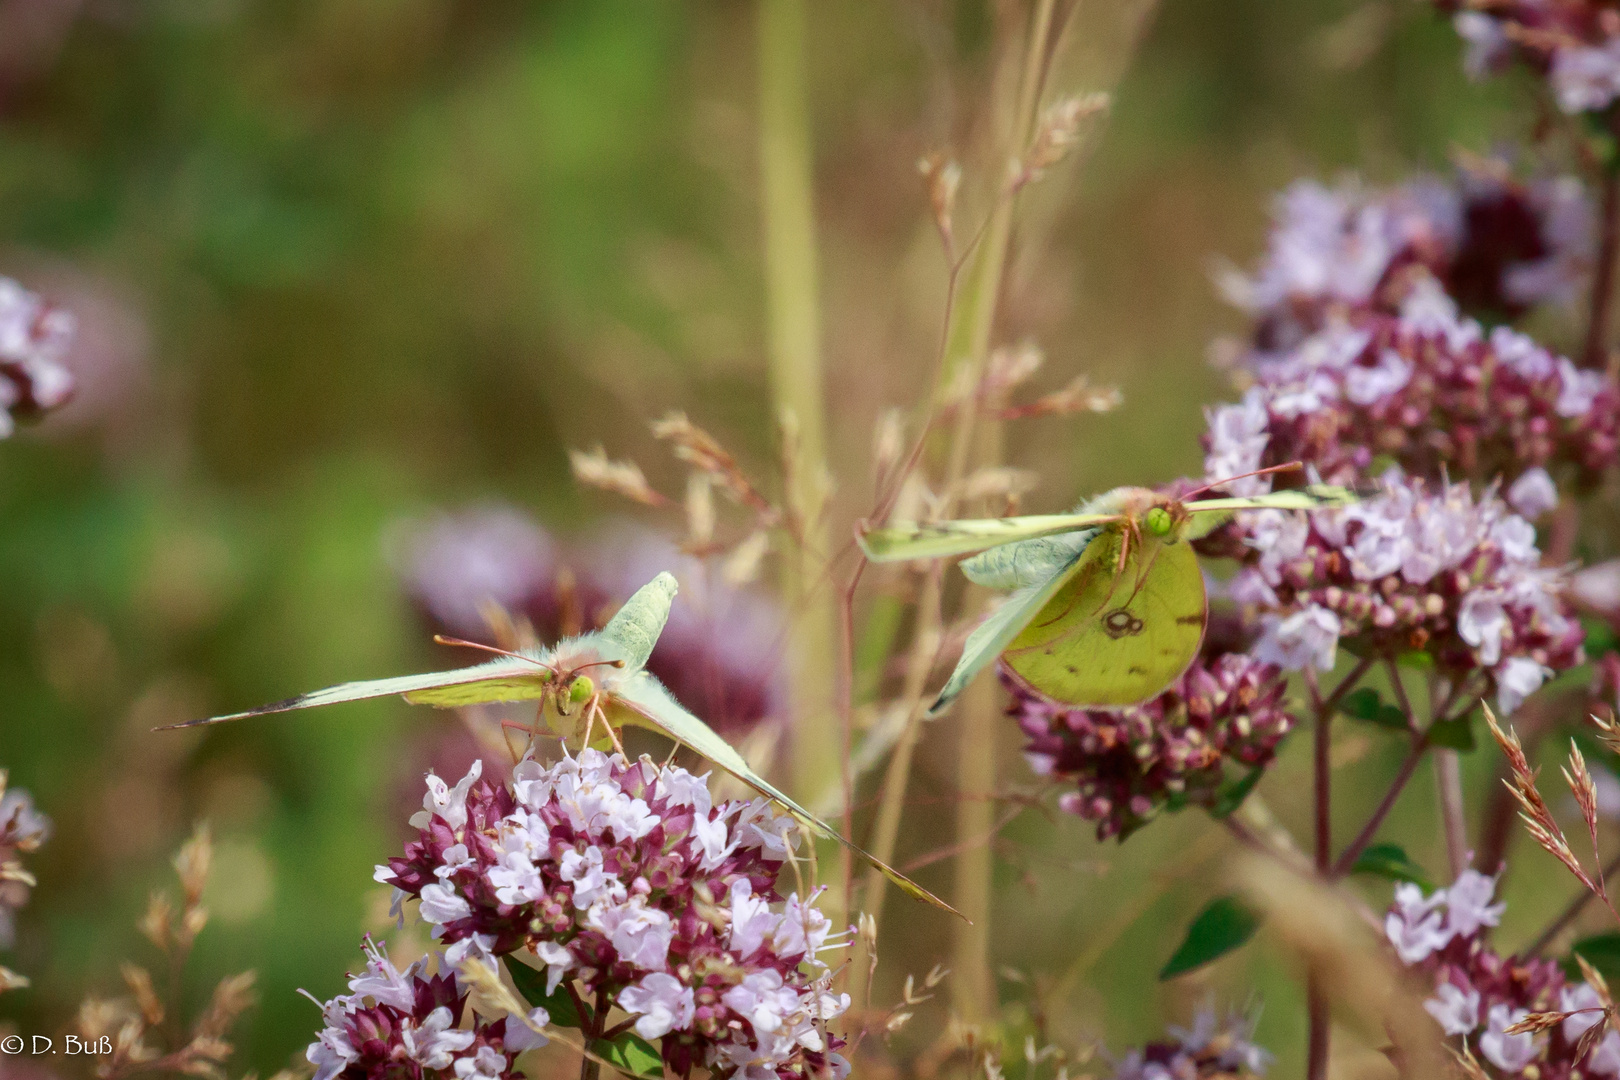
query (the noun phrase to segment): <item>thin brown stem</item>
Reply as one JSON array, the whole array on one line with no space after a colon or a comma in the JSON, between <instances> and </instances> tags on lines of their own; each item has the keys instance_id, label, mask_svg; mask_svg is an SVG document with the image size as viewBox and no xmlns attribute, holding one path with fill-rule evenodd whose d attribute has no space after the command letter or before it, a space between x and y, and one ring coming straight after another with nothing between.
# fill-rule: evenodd
<instances>
[{"instance_id":1,"label":"thin brown stem","mask_svg":"<svg viewBox=\"0 0 1620 1080\"><path fill-rule=\"evenodd\" d=\"M1457 750L1442 748L1436 752L1434 759L1437 793L1439 801L1449 866L1454 881L1468 867L1470 856L1467 834L1467 825Z\"/></svg>"},{"instance_id":2,"label":"thin brown stem","mask_svg":"<svg viewBox=\"0 0 1620 1080\"><path fill-rule=\"evenodd\" d=\"M1573 922L1595 896L1592 891L1582 887L1562 912L1540 932L1536 938L1523 950L1521 955L1530 956L1539 955L1563 929ZM1606 882L1620 872L1620 854L1601 868L1601 880Z\"/></svg>"},{"instance_id":3,"label":"thin brown stem","mask_svg":"<svg viewBox=\"0 0 1620 1080\"><path fill-rule=\"evenodd\" d=\"M1419 736L1413 739L1410 748L1389 788L1355 839L1346 847L1332 867L1331 876L1337 878L1347 874L1373 838L1412 776L1428 748L1427 742Z\"/></svg>"},{"instance_id":4,"label":"thin brown stem","mask_svg":"<svg viewBox=\"0 0 1620 1080\"><path fill-rule=\"evenodd\" d=\"M1313 754L1314 833L1315 842L1314 863L1317 873L1326 880L1333 877L1331 802L1331 754L1332 716L1339 702L1361 679L1374 663L1373 657L1360 660L1327 697L1323 698L1315 674L1307 668L1306 679L1315 711ZM1313 969L1307 976L1308 1022L1309 1034L1307 1080L1326 1080L1330 1037L1330 1018L1328 1001L1320 972Z\"/></svg>"},{"instance_id":5,"label":"thin brown stem","mask_svg":"<svg viewBox=\"0 0 1620 1080\"><path fill-rule=\"evenodd\" d=\"M1603 178L1603 200L1599 251L1593 277L1586 337L1583 353L1583 365L1600 370L1607 364L1616 257L1620 250L1620 169L1606 165Z\"/></svg>"},{"instance_id":6,"label":"thin brown stem","mask_svg":"<svg viewBox=\"0 0 1620 1080\"><path fill-rule=\"evenodd\" d=\"M1326 877L1331 870L1331 731L1332 709L1324 703L1318 707L1315 719L1313 748L1314 828L1316 869Z\"/></svg>"},{"instance_id":7,"label":"thin brown stem","mask_svg":"<svg viewBox=\"0 0 1620 1080\"><path fill-rule=\"evenodd\" d=\"M1307 994L1309 1029L1306 1080L1327 1080L1331 1017L1328 997L1320 973L1314 970L1307 976Z\"/></svg>"}]
</instances>

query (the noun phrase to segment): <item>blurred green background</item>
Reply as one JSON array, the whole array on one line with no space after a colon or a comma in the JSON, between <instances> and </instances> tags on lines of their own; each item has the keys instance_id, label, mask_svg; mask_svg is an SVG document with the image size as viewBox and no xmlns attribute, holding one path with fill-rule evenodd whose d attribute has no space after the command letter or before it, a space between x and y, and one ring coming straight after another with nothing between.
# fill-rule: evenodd
<instances>
[{"instance_id":1,"label":"blurred green background","mask_svg":"<svg viewBox=\"0 0 1620 1080\"><path fill-rule=\"evenodd\" d=\"M370 867L396 850L442 719L387 701L185 735L149 735L151 725L250 705L335 681L416 670L434 658L383 556L382 534L400 515L497 496L567 535L624 508L572 485L564 450L604 442L674 492L680 476L646 435L645 420L681 406L763 475L775 457L765 389L751 3L582 0L0 0L0 270L76 310L83 329L70 361L84 389L71 408L0 446L0 759L56 821L56 838L29 862L41 880L7 964L35 977L34 988L0 998L0 1015L27 1031L61 1029L87 988L117 994L119 958L153 959L132 924L194 819L212 820L219 846L213 918L190 974L198 1000L225 971L258 968L263 1002L245 1021L237 1069L275 1070L308 1041L318 1014L294 989L330 996L359 958L358 935L380 925ZM1212 337L1241 327L1207 283L1213 255L1250 263L1262 249L1269 195L1298 175L1388 180L1523 136L1533 120L1513 79L1468 85L1447 24L1411 0L1165 0L1133 55L1126 30L1143 5L1097 0L1080 5L1054 90L1088 90L1125 65L1113 115L1084 161L1049 176L1028 208L999 340L1033 336L1048 352L1043 387L1082 373L1122 386L1127 405L1109 417L1037 421L1013 431L1009 458L1046 478L1027 505L1051 509L1116 482L1156 483L1199 468L1202 407L1230 392L1203 356ZM913 164L922 151L967 140L983 107L996 15L990 0L814 0L810 60L834 466L843 521L870 500L867 459L875 415L922 394L937 335L943 272ZM1068 983L1060 1038L1104 1037L1115 1048L1150 1037L1215 989L1221 1002L1265 1001L1260 1037L1293 1069L1304 1025L1292 971L1264 941L1200 976L1163 988L1154 975L1210 889L1225 834L1196 814L1158 822L1122 847L1097 845L1084 823L1027 815L1006 834L995 942L1000 963ZM947 954L945 920L891 900L879 1001ZM1341 820L1366 813L1399 759L1401 744L1358 733L1341 744ZM1427 770L1389 830L1431 867L1443 863ZM1507 943L1563 904L1565 881L1513 879ZM1300 738L1261 790L1287 821L1303 821ZM949 794L950 740L925 742L916 797ZM901 1057L938 1029L928 1013L895 1046ZM903 857L943 842L922 825L902 838ZM1009 724L1005 783L1028 784ZM1480 753L1468 760L1471 797L1485 789Z\"/></svg>"}]
</instances>

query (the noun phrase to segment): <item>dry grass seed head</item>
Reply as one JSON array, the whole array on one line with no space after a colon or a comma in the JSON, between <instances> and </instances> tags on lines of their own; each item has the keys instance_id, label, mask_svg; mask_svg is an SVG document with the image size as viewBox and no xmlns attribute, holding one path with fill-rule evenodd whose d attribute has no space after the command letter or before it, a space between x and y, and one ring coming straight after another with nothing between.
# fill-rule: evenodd
<instances>
[{"instance_id":1,"label":"dry grass seed head","mask_svg":"<svg viewBox=\"0 0 1620 1080\"><path fill-rule=\"evenodd\" d=\"M1543 849L1556 858L1589 889L1599 896L1603 895L1582 867L1537 787L1537 775L1526 759L1519 739L1511 727L1504 731L1489 706L1481 704L1493 737L1509 762L1511 777L1504 781L1521 808L1520 815L1529 834Z\"/></svg>"},{"instance_id":2,"label":"dry grass seed head","mask_svg":"<svg viewBox=\"0 0 1620 1080\"><path fill-rule=\"evenodd\" d=\"M196 906L200 901L210 873L213 859L213 850L210 827L205 821L195 827L193 834L181 847L174 860L174 867L181 884L187 908Z\"/></svg>"},{"instance_id":3,"label":"dry grass seed head","mask_svg":"<svg viewBox=\"0 0 1620 1080\"><path fill-rule=\"evenodd\" d=\"M761 496L743 473L733 456L710 434L690 421L685 414L677 410L669 412L661 419L652 422L651 429L655 438L672 443L676 458L711 475L739 502L760 509L769 509L769 503Z\"/></svg>"},{"instance_id":4,"label":"dry grass seed head","mask_svg":"<svg viewBox=\"0 0 1620 1080\"><path fill-rule=\"evenodd\" d=\"M161 1024L165 1017L165 1009L154 988L150 974L144 968L124 961L120 967L121 974L125 983L132 992L135 1002L148 1026L155 1027Z\"/></svg>"},{"instance_id":5,"label":"dry grass seed head","mask_svg":"<svg viewBox=\"0 0 1620 1080\"><path fill-rule=\"evenodd\" d=\"M194 1030L199 1037L222 1037L240 1014L255 1003L256 995L253 990L256 980L256 972L250 970L223 978L216 986L207 1009L195 1025Z\"/></svg>"},{"instance_id":6,"label":"dry grass seed head","mask_svg":"<svg viewBox=\"0 0 1620 1080\"><path fill-rule=\"evenodd\" d=\"M962 174L959 164L937 151L921 157L918 162L918 171L924 180L934 221L948 256L954 256L954 211Z\"/></svg>"},{"instance_id":7,"label":"dry grass seed head","mask_svg":"<svg viewBox=\"0 0 1620 1080\"><path fill-rule=\"evenodd\" d=\"M671 500L651 487L638 465L630 461L613 461L608 458L604 449L600 445L590 452L571 449L568 453L572 472L576 480L583 484L616 494L644 505L660 508L670 505Z\"/></svg>"}]
</instances>

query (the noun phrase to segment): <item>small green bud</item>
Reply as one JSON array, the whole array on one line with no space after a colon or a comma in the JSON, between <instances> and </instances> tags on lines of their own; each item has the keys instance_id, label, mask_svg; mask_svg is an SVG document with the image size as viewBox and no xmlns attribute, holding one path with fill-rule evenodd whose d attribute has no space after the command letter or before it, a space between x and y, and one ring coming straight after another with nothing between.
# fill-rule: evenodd
<instances>
[{"instance_id":1,"label":"small green bud","mask_svg":"<svg viewBox=\"0 0 1620 1080\"><path fill-rule=\"evenodd\" d=\"M576 704L584 702L591 698L595 693L594 682L590 677L581 675L577 677L570 685L568 692L570 702Z\"/></svg>"},{"instance_id":2,"label":"small green bud","mask_svg":"<svg viewBox=\"0 0 1620 1080\"><path fill-rule=\"evenodd\" d=\"M1168 535L1172 528L1172 518L1170 513L1162 507L1155 506L1149 509L1143 517L1143 526L1146 532L1159 538Z\"/></svg>"}]
</instances>

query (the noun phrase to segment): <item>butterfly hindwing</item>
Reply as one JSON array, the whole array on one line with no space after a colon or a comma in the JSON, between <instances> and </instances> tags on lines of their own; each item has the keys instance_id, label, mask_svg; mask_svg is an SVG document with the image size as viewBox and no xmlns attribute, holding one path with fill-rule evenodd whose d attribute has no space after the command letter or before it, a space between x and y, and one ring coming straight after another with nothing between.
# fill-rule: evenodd
<instances>
[{"instance_id":1,"label":"butterfly hindwing","mask_svg":"<svg viewBox=\"0 0 1620 1080\"><path fill-rule=\"evenodd\" d=\"M954 908L848 839L829 824L770 783L754 771L743 756L704 722L687 710L650 674L643 672L625 680L611 705L633 714L610 716L610 723L635 723L652 728L689 747L701 756L782 806L819 834L836 840L855 854L871 863L907 894L956 914Z\"/></svg>"},{"instance_id":2,"label":"butterfly hindwing","mask_svg":"<svg viewBox=\"0 0 1620 1080\"><path fill-rule=\"evenodd\" d=\"M1189 543L1147 540L1132 549L1121 570L1117 564L1123 533L1109 530L1086 548L1066 582L1005 651L1005 663L1029 686L1054 700L1082 706L1113 707L1135 704L1161 693L1187 669L1201 645L1207 614L1203 577Z\"/></svg>"},{"instance_id":3,"label":"butterfly hindwing","mask_svg":"<svg viewBox=\"0 0 1620 1080\"><path fill-rule=\"evenodd\" d=\"M1006 590L1019 589L1045 583L1056 573L1068 566L1097 534L1095 528L1010 543L987 550L960 562L960 570L971 581L987 588Z\"/></svg>"},{"instance_id":4,"label":"butterfly hindwing","mask_svg":"<svg viewBox=\"0 0 1620 1080\"><path fill-rule=\"evenodd\" d=\"M1083 561L1077 553L1065 563L1052 570L1044 581L1024 587L1007 598L972 631L964 644L962 655L947 682L930 708L928 715L936 716L945 711L979 672L994 662L1066 585Z\"/></svg>"}]
</instances>

